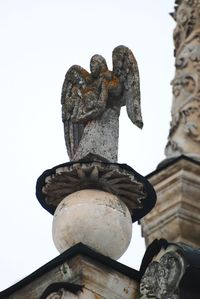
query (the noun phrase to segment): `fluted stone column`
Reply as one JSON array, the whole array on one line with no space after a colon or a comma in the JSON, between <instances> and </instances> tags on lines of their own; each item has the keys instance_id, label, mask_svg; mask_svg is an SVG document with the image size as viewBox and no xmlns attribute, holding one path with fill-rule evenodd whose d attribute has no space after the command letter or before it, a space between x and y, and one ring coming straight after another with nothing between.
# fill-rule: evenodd
<instances>
[{"instance_id":1,"label":"fluted stone column","mask_svg":"<svg viewBox=\"0 0 200 299\"><path fill-rule=\"evenodd\" d=\"M157 203L155 208L141 221L142 225L142 232L147 245L156 238L164 238L170 241L181 242L191 245L195 247L200 247L200 143L200 0L177 0L174 13L171 14L176 22L176 26L173 34L175 49L175 76L172 82L173 99L171 112L172 116L168 141L165 149L166 159L159 164L158 168L147 177L154 187L157 194Z\"/></svg>"}]
</instances>

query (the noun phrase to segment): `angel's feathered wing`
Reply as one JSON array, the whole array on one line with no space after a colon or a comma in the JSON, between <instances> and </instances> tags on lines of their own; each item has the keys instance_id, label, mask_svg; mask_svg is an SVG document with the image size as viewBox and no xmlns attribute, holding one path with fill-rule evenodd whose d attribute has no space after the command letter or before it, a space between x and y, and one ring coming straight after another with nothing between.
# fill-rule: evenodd
<instances>
[{"instance_id":1,"label":"angel's feathered wing","mask_svg":"<svg viewBox=\"0 0 200 299\"><path fill-rule=\"evenodd\" d=\"M123 93L122 96L122 105L126 105L127 113L129 117L134 124L140 128L144 127L143 126L143 122L141 113L140 96L140 85L139 72L136 60L131 50L124 46L117 46L113 51L113 74L118 77L122 86Z\"/></svg>"},{"instance_id":2,"label":"angel's feathered wing","mask_svg":"<svg viewBox=\"0 0 200 299\"><path fill-rule=\"evenodd\" d=\"M77 65L73 65L67 72L63 84L61 97L62 111L62 118L64 125L64 129L65 141L69 158L72 160L75 154L82 136L84 129L84 124L72 122L72 115L75 114L75 110L79 104L78 99L72 94L74 88L81 91L87 84L87 78L89 74L86 70L81 67ZM73 100L72 98L73 95Z\"/></svg>"}]
</instances>

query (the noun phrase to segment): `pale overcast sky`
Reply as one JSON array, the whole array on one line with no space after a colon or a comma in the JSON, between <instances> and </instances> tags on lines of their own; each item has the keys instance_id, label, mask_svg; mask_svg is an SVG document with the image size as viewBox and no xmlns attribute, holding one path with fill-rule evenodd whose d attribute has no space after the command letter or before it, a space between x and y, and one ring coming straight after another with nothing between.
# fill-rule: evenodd
<instances>
[{"instance_id":1,"label":"pale overcast sky","mask_svg":"<svg viewBox=\"0 0 200 299\"><path fill-rule=\"evenodd\" d=\"M58 255L52 240L51 234L52 216L45 211L39 204L35 196L35 187L36 181L43 171L54 166L68 161L64 140L61 116L60 94L65 74L71 65L78 64L88 70L91 56L98 53L105 57L111 70L111 56L113 48L121 44L128 46L133 52L138 62L141 80L142 109L144 122L144 127L142 131L132 125L125 112L121 112L119 151L119 162L128 164L144 176L154 170L159 162L164 159L164 150L169 129L171 100L172 98L170 82L173 78L174 68L172 33L175 23L169 15L173 8L174 0L32 0L1 0L0 5L0 29L1 33L0 64L0 94L2 106L0 119L1 137L1 206L0 229L1 236L0 267L0 290L3 290L29 274ZM120 261L138 270L144 251L144 240L140 238L140 228L133 227L133 238L130 246Z\"/></svg>"}]
</instances>

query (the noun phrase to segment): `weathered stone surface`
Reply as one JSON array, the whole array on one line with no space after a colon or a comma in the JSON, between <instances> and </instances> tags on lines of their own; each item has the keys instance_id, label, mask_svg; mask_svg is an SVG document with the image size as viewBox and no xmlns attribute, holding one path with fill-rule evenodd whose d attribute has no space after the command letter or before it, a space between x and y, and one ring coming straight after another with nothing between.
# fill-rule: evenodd
<instances>
[{"instance_id":1,"label":"weathered stone surface","mask_svg":"<svg viewBox=\"0 0 200 299\"><path fill-rule=\"evenodd\" d=\"M178 159L170 164L163 167L163 169L158 170L148 176L148 178L154 187L157 194L157 202L155 208L141 220L142 228L142 233L148 246L154 239L166 238L169 241L185 243L194 247L200 247L200 239L199 235L200 229L200 164L190 159L183 158Z\"/></svg>"},{"instance_id":2,"label":"weathered stone surface","mask_svg":"<svg viewBox=\"0 0 200 299\"><path fill-rule=\"evenodd\" d=\"M165 251L161 251L158 255L154 257L152 261L148 266L141 280L140 287L140 294L139 299L148 299L152 298L161 299L180 299L179 292L179 284L185 272L186 266L187 266L187 262L184 257L180 254L175 246L171 246Z\"/></svg>"},{"instance_id":3,"label":"weathered stone surface","mask_svg":"<svg viewBox=\"0 0 200 299\"><path fill-rule=\"evenodd\" d=\"M172 119L170 131L165 153L168 158L179 156L183 154L194 158L200 161L200 4L199 0L183 0L177 2L173 16L177 24L174 33L175 54L176 58L175 64L176 68L175 78L172 80L173 92Z\"/></svg>"},{"instance_id":4,"label":"weathered stone surface","mask_svg":"<svg viewBox=\"0 0 200 299\"><path fill-rule=\"evenodd\" d=\"M55 212L53 222L53 238L55 245L59 252L63 252L77 243L81 242L87 245L103 255L108 256L114 259L118 259L126 250L130 242L132 234L132 222L130 212L124 203L117 197L110 193L97 190L91 190L84 190L73 193L61 201Z\"/></svg>"},{"instance_id":5,"label":"weathered stone surface","mask_svg":"<svg viewBox=\"0 0 200 299\"><path fill-rule=\"evenodd\" d=\"M91 257L79 254L69 258L52 269L32 280L29 279L23 287L19 287L9 295L2 297L0 292L0 298L5 299L20 299L24 298L33 299L48 299L73 298L102 299L106 298L127 299L136 299L138 292L138 281L133 278L129 277L128 272L131 269L123 265L123 267L127 268L127 275L122 271L117 271L114 267L120 267L119 263L115 262L115 266L111 267L103 261L103 256L100 260ZM75 284L75 286L80 286L81 290L72 292L66 286L59 287L60 284L64 285L68 283L71 284ZM48 292L45 297L46 290L53 284L59 286L51 292Z\"/></svg>"},{"instance_id":6,"label":"weathered stone surface","mask_svg":"<svg viewBox=\"0 0 200 299\"><path fill-rule=\"evenodd\" d=\"M117 158L118 148L119 126L119 120L118 122L119 115L119 111L109 108L100 116L102 117L97 119L89 122L85 127L84 132L81 139L76 152L73 158L73 160L77 161L84 157L86 157L91 154L97 157L101 157L102 160L106 160L112 162L116 162L118 157Z\"/></svg>"},{"instance_id":7,"label":"weathered stone surface","mask_svg":"<svg viewBox=\"0 0 200 299\"><path fill-rule=\"evenodd\" d=\"M61 101L62 105L62 117L64 125L65 138L68 154L71 161L78 161L90 155L104 161L113 162L117 162L118 149L119 121L120 107L126 105L128 115L132 122L142 129L143 124L141 115L140 104L140 89L139 74L136 60L130 49L124 46L118 46L113 51L113 71L109 71L105 59L100 55L95 55L91 58L90 67L91 73L89 73L81 67L76 65L72 66L66 74L65 79L63 84Z\"/></svg>"}]
</instances>

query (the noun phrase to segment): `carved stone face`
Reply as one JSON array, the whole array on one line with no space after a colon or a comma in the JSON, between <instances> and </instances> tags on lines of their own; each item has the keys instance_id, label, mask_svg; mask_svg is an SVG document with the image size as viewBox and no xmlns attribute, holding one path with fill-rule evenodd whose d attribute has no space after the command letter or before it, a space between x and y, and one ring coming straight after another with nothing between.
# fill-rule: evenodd
<instances>
[{"instance_id":1,"label":"carved stone face","mask_svg":"<svg viewBox=\"0 0 200 299\"><path fill-rule=\"evenodd\" d=\"M91 58L90 65L90 69L92 77L97 78L100 74L100 73L108 70L106 62L104 58L100 55L95 55Z\"/></svg>"}]
</instances>

